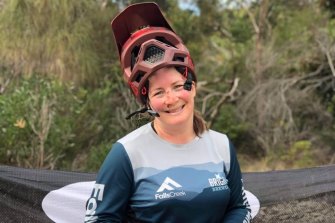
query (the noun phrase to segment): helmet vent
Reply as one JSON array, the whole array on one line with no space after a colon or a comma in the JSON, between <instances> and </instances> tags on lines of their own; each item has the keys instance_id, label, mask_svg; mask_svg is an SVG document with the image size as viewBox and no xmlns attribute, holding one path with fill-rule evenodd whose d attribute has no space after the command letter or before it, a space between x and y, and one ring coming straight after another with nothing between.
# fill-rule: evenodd
<instances>
[{"instance_id":1,"label":"helmet vent","mask_svg":"<svg viewBox=\"0 0 335 223\"><path fill-rule=\"evenodd\" d=\"M143 60L145 61L153 64L157 62L162 60L164 56L165 51L155 46L149 46L146 51L144 55L144 56Z\"/></svg>"},{"instance_id":2,"label":"helmet vent","mask_svg":"<svg viewBox=\"0 0 335 223\"><path fill-rule=\"evenodd\" d=\"M185 62L184 57L179 56L175 56L173 59L173 61L178 61Z\"/></svg>"},{"instance_id":3,"label":"helmet vent","mask_svg":"<svg viewBox=\"0 0 335 223\"><path fill-rule=\"evenodd\" d=\"M140 82L142 78L145 74L146 73L140 71L136 74L136 78L135 81L139 83Z\"/></svg>"}]
</instances>

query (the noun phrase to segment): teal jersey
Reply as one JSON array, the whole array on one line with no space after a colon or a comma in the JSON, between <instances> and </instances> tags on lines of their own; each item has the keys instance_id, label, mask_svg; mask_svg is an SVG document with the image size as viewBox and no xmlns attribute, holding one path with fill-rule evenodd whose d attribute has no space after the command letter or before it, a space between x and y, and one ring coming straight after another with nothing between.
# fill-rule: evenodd
<instances>
[{"instance_id":1,"label":"teal jersey","mask_svg":"<svg viewBox=\"0 0 335 223\"><path fill-rule=\"evenodd\" d=\"M250 208L243 187L243 183L240 169L234 149L226 135L212 130L207 131L187 144L172 144L160 138L148 123L127 135L114 144L99 171L93 191L87 203L85 222L157 222L162 223L167 222L175 223L184 222L191 223L195 222L214 223L219 222L230 223L246 223L251 221Z\"/></svg>"}]
</instances>

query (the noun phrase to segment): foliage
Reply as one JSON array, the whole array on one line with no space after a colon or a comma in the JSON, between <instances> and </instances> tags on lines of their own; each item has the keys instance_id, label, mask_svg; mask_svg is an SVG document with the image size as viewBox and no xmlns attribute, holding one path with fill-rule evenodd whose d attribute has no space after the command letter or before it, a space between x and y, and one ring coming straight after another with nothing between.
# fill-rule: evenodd
<instances>
[{"instance_id":1,"label":"foliage","mask_svg":"<svg viewBox=\"0 0 335 223\"><path fill-rule=\"evenodd\" d=\"M312 144L310 141L306 140L302 140L294 143L289 149L287 153L283 155L282 159L288 163L291 167L300 168L306 167L315 165L315 160L313 159L314 153L313 155Z\"/></svg>"},{"instance_id":2,"label":"foliage","mask_svg":"<svg viewBox=\"0 0 335 223\"><path fill-rule=\"evenodd\" d=\"M197 107L215 130L227 133L235 144L240 156L258 160L269 168L294 167L303 167L334 162L335 100L334 87L335 25L333 4L326 0L313 1L305 0L293 1L275 0L247 1L189 0L196 10L181 10L177 0L157 1L175 31L180 35L190 51L196 65L198 82ZM137 116L128 121L123 118L139 108L135 101L123 81L109 23L115 14L128 4L144 0L119 1L103 0L88 1L6 0L0 8L0 162L6 164L33 167L96 171L115 141L133 129L148 121L149 117ZM236 89L228 95L235 83Z\"/></svg>"},{"instance_id":3,"label":"foliage","mask_svg":"<svg viewBox=\"0 0 335 223\"><path fill-rule=\"evenodd\" d=\"M33 75L31 78L21 79L16 83L16 87L0 96L0 106L1 116L0 125L3 138L0 143L1 162L6 164L31 167L73 169L80 169L84 162L80 163L81 158L90 150L94 153L93 147L110 147L110 142L115 140L120 137L122 132L118 126L114 124L116 117L110 114L113 106L112 92L118 87L108 82L100 88L89 90L82 88L77 88L71 84L65 84L54 79L44 79Z\"/></svg>"},{"instance_id":4,"label":"foliage","mask_svg":"<svg viewBox=\"0 0 335 223\"><path fill-rule=\"evenodd\" d=\"M101 68L106 67L106 58L113 58L109 55L112 48L112 39L108 38L111 34L107 22L115 12L115 7L110 4L103 7L94 1L75 1L59 0L55 1L39 0L12 0L6 2L0 13L0 60L3 66L11 67L15 72L27 75L34 73L38 73L46 75L54 75L63 80L69 80L77 82L95 84L104 73Z\"/></svg>"},{"instance_id":5,"label":"foliage","mask_svg":"<svg viewBox=\"0 0 335 223\"><path fill-rule=\"evenodd\" d=\"M105 159L112 145L111 145L107 143L103 143L98 146L93 146L89 151L85 157L84 157L86 164L85 170L91 171L93 172L99 169L102 163Z\"/></svg>"},{"instance_id":6,"label":"foliage","mask_svg":"<svg viewBox=\"0 0 335 223\"><path fill-rule=\"evenodd\" d=\"M24 79L18 84L16 88L0 96L1 125L2 135L5 140L1 140L0 145L2 156L2 163L12 164L16 164L20 166L41 167L47 166L51 168L55 165L59 158L63 158L64 154L57 149L64 146L70 148L72 135L68 133L72 123L64 122L59 122L67 125L61 127L50 133L49 131L53 123L58 121L55 115L56 109L63 109L56 106L61 95L66 96L61 99L67 99L67 95L63 93L59 83L53 81L34 79ZM68 105L65 100L63 106L73 105L70 109L76 111L76 104L72 103Z\"/></svg>"}]
</instances>

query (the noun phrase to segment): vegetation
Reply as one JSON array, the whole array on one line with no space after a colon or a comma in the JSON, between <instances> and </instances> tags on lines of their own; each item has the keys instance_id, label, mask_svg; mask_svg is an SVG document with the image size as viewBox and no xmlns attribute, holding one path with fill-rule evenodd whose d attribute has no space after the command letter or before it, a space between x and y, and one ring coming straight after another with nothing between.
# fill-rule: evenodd
<instances>
[{"instance_id":1,"label":"vegetation","mask_svg":"<svg viewBox=\"0 0 335 223\"><path fill-rule=\"evenodd\" d=\"M243 171L258 171L272 169L297 168L334 163L335 139L335 69L334 65L335 49L335 8L332 0L303 0L291 1L275 0L257 0L253 1L239 0L230 1L210 0L206 1L196 0L188 1L193 7L189 9L180 9L177 0L158 1L175 30L182 38L190 50L197 67L198 85L197 106L213 129L227 133L236 145ZM96 171L114 142L128 132L146 122L149 118L140 116L128 121L123 118L138 107L123 81L110 24L111 20L125 5L141 1L84 0L80 1L58 0L54 1L40 0L1 0L0 5L0 163L24 167L90 171Z\"/></svg>"}]
</instances>

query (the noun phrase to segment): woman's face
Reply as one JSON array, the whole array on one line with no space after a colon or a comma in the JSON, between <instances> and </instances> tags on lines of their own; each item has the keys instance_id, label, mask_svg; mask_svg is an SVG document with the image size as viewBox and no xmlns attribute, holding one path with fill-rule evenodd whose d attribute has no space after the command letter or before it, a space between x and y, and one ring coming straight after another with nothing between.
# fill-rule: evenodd
<instances>
[{"instance_id":1,"label":"woman's face","mask_svg":"<svg viewBox=\"0 0 335 223\"><path fill-rule=\"evenodd\" d=\"M196 94L195 87L193 83L191 91L185 90L183 86L186 80L186 78L182 75L173 67L169 67L167 68L163 68L155 72L149 79L149 92L148 96L149 100L149 104L152 109L159 113L160 117L158 118L162 123L170 125L176 125L186 123L193 120L194 104L194 98Z\"/></svg>"}]
</instances>

